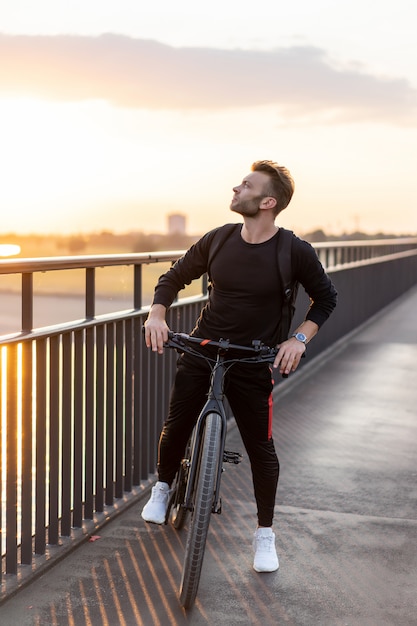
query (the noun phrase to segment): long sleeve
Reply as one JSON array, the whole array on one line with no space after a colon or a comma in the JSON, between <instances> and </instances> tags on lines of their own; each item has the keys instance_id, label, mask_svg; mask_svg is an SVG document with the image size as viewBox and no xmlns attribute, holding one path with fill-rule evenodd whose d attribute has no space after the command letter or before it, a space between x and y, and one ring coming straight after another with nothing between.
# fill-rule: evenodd
<instances>
[{"instance_id":1,"label":"long sleeve","mask_svg":"<svg viewBox=\"0 0 417 626\"><path fill-rule=\"evenodd\" d=\"M217 229L206 234L189 249L166 273L161 276L155 288L153 304L162 304L168 309L176 297L179 291L196 279L202 276L207 270L210 243L214 234Z\"/></svg>"},{"instance_id":2,"label":"long sleeve","mask_svg":"<svg viewBox=\"0 0 417 626\"><path fill-rule=\"evenodd\" d=\"M294 276L304 288L311 300L311 305L306 315L306 319L313 321L320 327L328 318L336 306L337 300L337 292L331 280L324 270L313 247L308 243L296 237L295 237L292 249L292 262L294 269Z\"/></svg>"}]
</instances>

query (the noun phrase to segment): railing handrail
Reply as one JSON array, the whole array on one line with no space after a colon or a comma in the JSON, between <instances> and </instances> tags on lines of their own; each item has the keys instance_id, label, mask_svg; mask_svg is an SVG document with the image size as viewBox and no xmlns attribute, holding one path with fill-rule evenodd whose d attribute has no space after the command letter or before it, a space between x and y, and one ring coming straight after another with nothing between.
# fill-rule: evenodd
<instances>
[{"instance_id":1,"label":"railing handrail","mask_svg":"<svg viewBox=\"0 0 417 626\"><path fill-rule=\"evenodd\" d=\"M389 253L385 254L385 255L368 258L359 259L352 261L347 260L342 263L336 263L333 265L329 265L326 267L326 271L331 272L346 268L350 269L356 267L367 265L377 264L383 262L389 262L398 259L417 255L417 245L415 249L408 249L401 251Z\"/></svg>"},{"instance_id":2,"label":"railing handrail","mask_svg":"<svg viewBox=\"0 0 417 626\"><path fill-rule=\"evenodd\" d=\"M136 265L164 262L174 262L186 251L182 250L171 250L158 252L88 255L43 257L8 259L0 259L0 274L8 274L52 271L56 270L96 268L109 266ZM313 247L318 251L321 249L366 247L373 248L392 246L401 247L406 246L417 247L417 237L398 238L367 240L312 242Z\"/></svg>"},{"instance_id":3,"label":"railing handrail","mask_svg":"<svg viewBox=\"0 0 417 626\"><path fill-rule=\"evenodd\" d=\"M417 246L417 237L400 237L398 238L380 239L346 240L315 242L312 243L313 247L317 249L322 249L336 247L344 247L348 248L353 247L364 247L369 246L376 247L392 245L396 245L400 246L407 245Z\"/></svg>"},{"instance_id":4,"label":"railing handrail","mask_svg":"<svg viewBox=\"0 0 417 626\"><path fill-rule=\"evenodd\" d=\"M179 258L184 252L177 249L177 251L167 251L151 253L139 253L92 255L66 256L27 258L20 258L11 260L5 259L0 259L0 274L8 274L38 272L73 269L77 269L98 268L110 266L135 265L164 262L172 262Z\"/></svg>"}]
</instances>

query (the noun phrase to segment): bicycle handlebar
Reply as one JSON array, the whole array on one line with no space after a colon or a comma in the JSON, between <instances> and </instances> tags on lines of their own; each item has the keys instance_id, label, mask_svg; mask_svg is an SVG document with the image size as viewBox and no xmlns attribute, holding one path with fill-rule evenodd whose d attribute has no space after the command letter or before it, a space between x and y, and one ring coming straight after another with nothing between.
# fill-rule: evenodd
<instances>
[{"instance_id":1,"label":"bicycle handlebar","mask_svg":"<svg viewBox=\"0 0 417 626\"><path fill-rule=\"evenodd\" d=\"M222 339L218 341L191 336L185 333L180 333L169 331L168 336L168 341L164 343L164 347L174 348L183 351L187 351L187 348L192 349L191 343L201 346L209 346L217 348L226 352L230 350L253 353L253 357L248 357L251 361L258 362L273 362L278 352L278 348L272 348L264 344L258 340L254 340L251 346L244 346L230 343L229 339Z\"/></svg>"}]
</instances>

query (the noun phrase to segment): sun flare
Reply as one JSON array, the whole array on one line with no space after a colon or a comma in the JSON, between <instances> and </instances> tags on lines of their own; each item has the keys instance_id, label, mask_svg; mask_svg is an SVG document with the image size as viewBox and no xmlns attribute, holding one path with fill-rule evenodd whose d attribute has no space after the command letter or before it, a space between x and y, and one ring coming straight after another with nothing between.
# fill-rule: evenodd
<instances>
[{"instance_id":1,"label":"sun flare","mask_svg":"<svg viewBox=\"0 0 417 626\"><path fill-rule=\"evenodd\" d=\"M18 255L21 251L21 247L19 245L13 244L0 244L0 257L5 257L14 256Z\"/></svg>"}]
</instances>

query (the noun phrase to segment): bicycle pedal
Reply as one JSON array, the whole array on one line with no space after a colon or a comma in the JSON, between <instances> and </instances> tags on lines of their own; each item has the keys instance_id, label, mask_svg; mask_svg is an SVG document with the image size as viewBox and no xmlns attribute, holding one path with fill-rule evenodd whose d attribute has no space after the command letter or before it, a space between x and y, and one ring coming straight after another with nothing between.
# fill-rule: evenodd
<instances>
[{"instance_id":1,"label":"bicycle pedal","mask_svg":"<svg viewBox=\"0 0 417 626\"><path fill-rule=\"evenodd\" d=\"M223 454L223 462L231 463L236 464L240 463L242 460L242 456L243 455L238 452L227 451L225 450Z\"/></svg>"}]
</instances>

